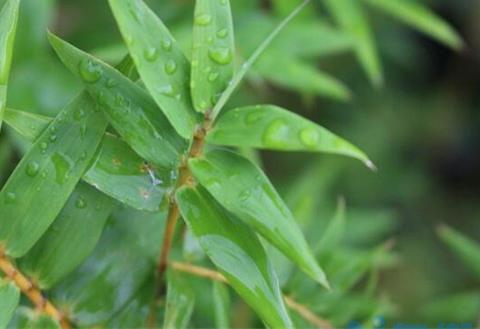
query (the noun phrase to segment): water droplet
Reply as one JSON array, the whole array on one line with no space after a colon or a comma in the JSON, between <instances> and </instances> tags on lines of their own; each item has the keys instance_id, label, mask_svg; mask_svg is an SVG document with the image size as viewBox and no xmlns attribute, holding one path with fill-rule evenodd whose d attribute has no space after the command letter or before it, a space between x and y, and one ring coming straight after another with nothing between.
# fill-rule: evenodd
<instances>
[{"instance_id":1,"label":"water droplet","mask_svg":"<svg viewBox=\"0 0 480 329\"><path fill-rule=\"evenodd\" d=\"M45 179L47 176L47 172L45 171L44 170L41 174L41 178Z\"/></svg>"},{"instance_id":2,"label":"water droplet","mask_svg":"<svg viewBox=\"0 0 480 329\"><path fill-rule=\"evenodd\" d=\"M48 147L48 143L46 142L41 142L40 145L39 144L41 150L45 151Z\"/></svg>"},{"instance_id":3,"label":"water droplet","mask_svg":"<svg viewBox=\"0 0 480 329\"><path fill-rule=\"evenodd\" d=\"M242 201L246 201L249 198L251 194L250 190L246 190L242 191L239 195L239 199Z\"/></svg>"},{"instance_id":4,"label":"water droplet","mask_svg":"<svg viewBox=\"0 0 480 329\"><path fill-rule=\"evenodd\" d=\"M207 14L200 14L195 17L194 22L198 25L204 26L208 25L211 21L212 19L211 15Z\"/></svg>"},{"instance_id":5,"label":"water droplet","mask_svg":"<svg viewBox=\"0 0 480 329\"><path fill-rule=\"evenodd\" d=\"M145 49L143 54L145 59L150 62L152 62L156 60L158 56L158 51L155 47L152 47Z\"/></svg>"},{"instance_id":6,"label":"water droplet","mask_svg":"<svg viewBox=\"0 0 480 329\"><path fill-rule=\"evenodd\" d=\"M207 37L207 42L210 44L212 44L214 40L212 36L208 36L210 37Z\"/></svg>"},{"instance_id":7,"label":"water droplet","mask_svg":"<svg viewBox=\"0 0 480 329\"><path fill-rule=\"evenodd\" d=\"M26 171L28 176L33 177L37 175L40 167L39 168L39 164L35 161L30 161L32 162L28 163Z\"/></svg>"},{"instance_id":8,"label":"water droplet","mask_svg":"<svg viewBox=\"0 0 480 329\"><path fill-rule=\"evenodd\" d=\"M220 2L222 5L226 5L227 4L227 0L220 0Z\"/></svg>"},{"instance_id":9,"label":"water droplet","mask_svg":"<svg viewBox=\"0 0 480 329\"><path fill-rule=\"evenodd\" d=\"M174 73L176 71L177 67L177 65L175 61L171 59L165 63L165 64L164 68L166 73L170 75Z\"/></svg>"},{"instance_id":10,"label":"water droplet","mask_svg":"<svg viewBox=\"0 0 480 329\"><path fill-rule=\"evenodd\" d=\"M98 81L100 79L101 75L101 71L100 67L96 64L89 60L83 60L80 62L79 71L80 75L85 82L90 83L94 83Z\"/></svg>"},{"instance_id":11,"label":"water droplet","mask_svg":"<svg viewBox=\"0 0 480 329\"><path fill-rule=\"evenodd\" d=\"M111 78L109 78L106 82L106 87L108 88L112 88L116 86L117 85L117 81Z\"/></svg>"},{"instance_id":12,"label":"water droplet","mask_svg":"<svg viewBox=\"0 0 480 329\"><path fill-rule=\"evenodd\" d=\"M254 111L252 112L247 114L245 118L245 122L247 125L251 125L257 122L263 118L264 117L264 113L261 111Z\"/></svg>"},{"instance_id":13,"label":"water droplet","mask_svg":"<svg viewBox=\"0 0 480 329\"><path fill-rule=\"evenodd\" d=\"M173 86L169 84L170 85L167 85L163 86L158 89L161 94L172 97L176 95L176 92Z\"/></svg>"},{"instance_id":14,"label":"water droplet","mask_svg":"<svg viewBox=\"0 0 480 329\"><path fill-rule=\"evenodd\" d=\"M266 146L278 148L283 148L291 139L290 133L290 129L286 121L282 119L276 119L270 123L265 132L263 136L263 141Z\"/></svg>"},{"instance_id":15,"label":"water droplet","mask_svg":"<svg viewBox=\"0 0 480 329\"><path fill-rule=\"evenodd\" d=\"M96 203L95 209L96 211L100 211L102 208L101 204L99 202L97 205Z\"/></svg>"},{"instance_id":16,"label":"water droplet","mask_svg":"<svg viewBox=\"0 0 480 329\"><path fill-rule=\"evenodd\" d=\"M82 119L85 115L85 113L83 109L79 109L74 112L74 119L78 121Z\"/></svg>"},{"instance_id":17,"label":"water droplet","mask_svg":"<svg viewBox=\"0 0 480 329\"><path fill-rule=\"evenodd\" d=\"M204 100L202 100L198 105L200 110L206 110L208 107L208 102Z\"/></svg>"},{"instance_id":18,"label":"water droplet","mask_svg":"<svg viewBox=\"0 0 480 329\"><path fill-rule=\"evenodd\" d=\"M76 207L80 209L84 209L87 205L87 203L85 199L81 196L76 200L75 206L76 204Z\"/></svg>"},{"instance_id":19,"label":"water droplet","mask_svg":"<svg viewBox=\"0 0 480 329\"><path fill-rule=\"evenodd\" d=\"M57 135L55 134L51 134L49 138L49 139L51 142L55 142L57 139Z\"/></svg>"},{"instance_id":20,"label":"water droplet","mask_svg":"<svg viewBox=\"0 0 480 329\"><path fill-rule=\"evenodd\" d=\"M213 72L209 74L208 76L208 80L209 82L213 82L218 79L219 74L218 72Z\"/></svg>"},{"instance_id":21,"label":"water droplet","mask_svg":"<svg viewBox=\"0 0 480 329\"><path fill-rule=\"evenodd\" d=\"M302 143L306 146L310 148L314 148L318 143L320 137L318 132L315 128L311 127L307 128L305 128L300 131L300 136L299 136Z\"/></svg>"},{"instance_id":22,"label":"water droplet","mask_svg":"<svg viewBox=\"0 0 480 329\"><path fill-rule=\"evenodd\" d=\"M191 64L192 68L198 67L199 63L199 61L197 60L192 60Z\"/></svg>"},{"instance_id":23,"label":"water droplet","mask_svg":"<svg viewBox=\"0 0 480 329\"><path fill-rule=\"evenodd\" d=\"M56 172L56 182L59 184L63 184L68 177L68 174L72 167L72 161L65 155L61 153L57 152L51 158L55 168Z\"/></svg>"},{"instance_id":24,"label":"water droplet","mask_svg":"<svg viewBox=\"0 0 480 329\"><path fill-rule=\"evenodd\" d=\"M172 41L169 39L164 39L161 44L162 49L166 51L170 51L172 48Z\"/></svg>"},{"instance_id":25,"label":"water droplet","mask_svg":"<svg viewBox=\"0 0 480 329\"><path fill-rule=\"evenodd\" d=\"M127 35L126 37L125 35L125 40L128 45L132 45L133 43L133 38L131 36Z\"/></svg>"},{"instance_id":26,"label":"water droplet","mask_svg":"<svg viewBox=\"0 0 480 329\"><path fill-rule=\"evenodd\" d=\"M215 48L210 48L208 52L208 54L211 60L219 64L224 65L229 64L232 60L232 53L230 49L229 48L221 47L217 47Z\"/></svg>"},{"instance_id":27,"label":"water droplet","mask_svg":"<svg viewBox=\"0 0 480 329\"><path fill-rule=\"evenodd\" d=\"M124 98L122 94L118 93L115 96L115 101L114 101L116 106L120 107L124 107L126 104L125 98Z\"/></svg>"},{"instance_id":28,"label":"water droplet","mask_svg":"<svg viewBox=\"0 0 480 329\"><path fill-rule=\"evenodd\" d=\"M6 203L10 203L10 204L15 202L16 200L16 194L13 192L7 192L6 195Z\"/></svg>"},{"instance_id":29,"label":"water droplet","mask_svg":"<svg viewBox=\"0 0 480 329\"><path fill-rule=\"evenodd\" d=\"M217 37L221 38L225 38L228 34L228 30L225 28L223 29L218 30L216 34L217 36Z\"/></svg>"}]
</instances>

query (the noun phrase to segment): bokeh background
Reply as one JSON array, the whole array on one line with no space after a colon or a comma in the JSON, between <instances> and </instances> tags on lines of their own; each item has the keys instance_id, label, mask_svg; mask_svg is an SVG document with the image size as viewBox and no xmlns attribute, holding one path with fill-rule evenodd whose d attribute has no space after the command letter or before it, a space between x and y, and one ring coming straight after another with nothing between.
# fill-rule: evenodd
<instances>
[{"instance_id":1,"label":"bokeh background","mask_svg":"<svg viewBox=\"0 0 480 329\"><path fill-rule=\"evenodd\" d=\"M245 151L247 155L259 159L294 211L308 230L310 240L314 241L334 212L339 197L346 200L347 228L346 244L360 248L395 241L390 257L377 273L378 285L376 297L387 301L388 306L377 313L393 321L435 324L440 321L477 321L480 314L480 279L442 242L437 233L439 225L443 223L480 242L480 38L480 0L436 0L428 2L428 6L451 25L463 39L464 46L453 49L369 6L364 6L382 70L383 84L373 83L357 60L352 46L321 1L315 1L298 17L254 68L231 104L275 103L307 117L348 139L366 151L378 167L378 172L371 172L359 163L335 156ZM82 86L60 63L46 42L45 31L47 27L77 46L113 63L126 53L106 0L23 0L8 100L9 107L54 116ZM240 59L247 56L295 1L232 0ZM189 48L193 0L147 1L184 45L187 52ZM4 182L20 158L24 145L8 128L0 136L0 182ZM438 300L447 300L441 305L431 306Z\"/></svg>"}]
</instances>

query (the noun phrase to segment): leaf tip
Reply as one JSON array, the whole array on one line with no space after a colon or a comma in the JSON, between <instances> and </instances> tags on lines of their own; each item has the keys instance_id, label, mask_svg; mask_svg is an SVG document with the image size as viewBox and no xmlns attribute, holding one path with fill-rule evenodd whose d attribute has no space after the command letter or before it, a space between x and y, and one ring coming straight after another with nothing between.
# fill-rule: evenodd
<instances>
[{"instance_id":1,"label":"leaf tip","mask_svg":"<svg viewBox=\"0 0 480 329\"><path fill-rule=\"evenodd\" d=\"M365 165L373 172L377 172L378 170L377 166L369 159L366 159L364 162Z\"/></svg>"}]
</instances>

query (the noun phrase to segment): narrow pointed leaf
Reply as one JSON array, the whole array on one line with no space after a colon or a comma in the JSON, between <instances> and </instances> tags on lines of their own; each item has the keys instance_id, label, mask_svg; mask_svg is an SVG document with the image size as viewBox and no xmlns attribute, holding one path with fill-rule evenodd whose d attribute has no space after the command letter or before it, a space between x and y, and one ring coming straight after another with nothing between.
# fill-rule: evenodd
<instances>
[{"instance_id":1,"label":"narrow pointed leaf","mask_svg":"<svg viewBox=\"0 0 480 329\"><path fill-rule=\"evenodd\" d=\"M478 276L480 277L480 243L477 242L459 232L458 232L447 226L441 225L437 231L439 236L463 262L467 266Z\"/></svg>"},{"instance_id":2,"label":"narrow pointed leaf","mask_svg":"<svg viewBox=\"0 0 480 329\"><path fill-rule=\"evenodd\" d=\"M73 73L81 78L90 94L96 99L107 118L114 128L135 151L146 160L164 167L170 167L178 161L179 154L186 144L184 140L178 136L168 121L153 101L145 91L115 69L53 35L49 34L50 42L60 58Z\"/></svg>"},{"instance_id":3,"label":"narrow pointed leaf","mask_svg":"<svg viewBox=\"0 0 480 329\"><path fill-rule=\"evenodd\" d=\"M195 298L193 292L186 283L177 274L169 273L167 285L167 296L163 329L180 329L187 328L191 317L195 301Z\"/></svg>"},{"instance_id":4,"label":"narrow pointed leaf","mask_svg":"<svg viewBox=\"0 0 480 329\"><path fill-rule=\"evenodd\" d=\"M260 105L239 108L229 111L220 118L207 138L208 142L220 145L241 146L275 150L318 152L344 155L358 159L370 167L374 166L366 155L356 147L322 127L293 113L273 105Z\"/></svg>"},{"instance_id":5,"label":"narrow pointed leaf","mask_svg":"<svg viewBox=\"0 0 480 329\"><path fill-rule=\"evenodd\" d=\"M229 0L220 1L218 0L196 0L193 34L191 86L192 98L196 111L205 112L212 109L220 95L225 89L233 76L234 68L234 35L231 10Z\"/></svg>"},{"instance_id":6,"label":"narrow pointed leaf","mask_svg":"<svg viewBox=\"0 0 480 329\"><path fill-rule=\"evenodd\" d=\"M26 253L41 236L56 217L68 199L70 194L88 166L105 131L107 124L102 113L98 111L92 100L86 93L82 93L66 106L35 142L30 150L22 159L0 192L0 243L4 245L8 254L14 257L19 257Z\"/></svg>"},{"instance_id":7,"label":"narrow pointed leaf","mask_svg":"<svg viewBox=\"0 0 480 329\"><path fill-rule=\"evenodd\" d=\"M315 259L301 231L291 213L268 179L262 171L246 159L230 151L217 150L209 152L202 157L190 160L189 165L195 177L215 198L218 202L244 222L256 230L266 239L286 255L304 271L314 279L323 285L328 287L327 279Z\"/></svg>"},{"instance_id":8,"label":"narrow pointed leaf","mask_svg":"<svg viewBox=\"0 0 480 329\"><path fill-rule=\"evenodd\" d=\"M180 208L183 217L207 254L212 261L225 276L233 288L257 313L267 326L274 328L289 328L293 326L284 305L279 287L278 280L272 267L259 240L250 229L225 211L206 191L199 187L195 188L184 187L179 190L176 195Z\"/></svg>"},{"instance_id":9,"label":"narrow pointed leaf","mask_svg":"<svg viewBox=\"0 0 480 329\"><path fill-rule=\"evenodd\" d=\"M448 23L419 1L413 0L393 0L389 1L377 0L365 0L366 2L400 20L416 29L454 49L460 49L463 45L463 40L458 34Z\"/></svg>"},{"instance_id":10,"label":"narrow pointed leaf","mask_svg":"<svg viewBox=\"0 0 480 329\"><path fill-rule=\"evenodd\" d=\"M380 62L375 43L373 33L361 3L357 0L325 0L324 2L334 18L343 30L349 34L353 41L356 56L361 65L374 86L380 86L383 82L383 75ZM390 0L386 2L392 2L395 0Z\"/></svg>"},{"instance_id":11,"label":"narrow pointed leaf","mask_svg":"<svg viewBox=\"0 0 480 329\"><path fill-rule=\"evenodd\" d=\"M109 0L110 5L120 30L141 77L146 87L156 102L178 133L185 138L189 138L192 134L196 123L196 116L191 104L190 95L188 85L190 73L189 63L176 41L162 22L155 14L142 0Z\"/></svg>"},{"instance_id":12,"label":"narrow pointed leaf","mask_svg":"<svg viewBox=\"0 0 480 329\"><path fill-rule=\"evenodd\" d=\"M226 329L230 328L230 319L229 321L230 313L230 298L228 289L226 285L220 282L213 282L213 290L212 292L213 296L215 319L215 324L216 328L221 329Z\"/></svg>"},{"instance_id":13,"label":"narrow pointed leaf","mask_svg":"<svg viewBox=\"0 0 480 329\"><path fill-rule=\"evenodd\" d=\"M315 249L316 253L321 255L334 250L339 244L344 236L345 230L346 221L345 208L345 200L341 197L338 202L336 211L334 217L330 221L327 227Z\"/></svg>"},{"instance_id":14,"label":"narrow pointed leaf","mask_svg":"<svg viewBox=\"0 0 480 329\"><path fill-rule=\"evenodd\" d=\"M0 10L0 128L1 130L2 121L6 104L7 90L7 86L12 58L13 48L18 17L18 12L20 0L6 0Z\"/></svg>"},{"instance_id":15,"label":"narrow pointed leaf","mask_svg":"<svg viewBox=\"0 0 480 329\"><path fill-rule=\"evenodd\" d=\"M172 185L172 181L175 177L175 172L169 168L157 168L144 162L127 144L117 137L107 133L103 138L95 159L91 161L91 165L82 178L86 182L108 195L139 210L158 211L167 189ZM30 142L34 142L51 121L51 118L27 112L7 109L5 113L5 122Z\"/></svg>"},{"instance_id":16,"label":"narrow pointed leaf","mask_svg":"<svg viewBox=\"0 0 480 329\"><path fill-rule=\"evenodd\" d=\"M34 279L41 289L48 289L69 273L83 261L93 250L99 238L105 223L115 203L112 199L84 183L80 183L77 187L53 224L42 237L26 255L20 259L20 268L30 277Z\"/></svg>"},{"instance_id":17,"label":"narrow pointed leaf","mask_svg":"<svg viewBox=\"0 0 480 329\"><path fill-rule=\"evenodd\" d=\"M11 319L12 318L20 300L20 290L11 282L4 280L0 279L0 328L6 328Z\"/></svg>"}]
</instances>

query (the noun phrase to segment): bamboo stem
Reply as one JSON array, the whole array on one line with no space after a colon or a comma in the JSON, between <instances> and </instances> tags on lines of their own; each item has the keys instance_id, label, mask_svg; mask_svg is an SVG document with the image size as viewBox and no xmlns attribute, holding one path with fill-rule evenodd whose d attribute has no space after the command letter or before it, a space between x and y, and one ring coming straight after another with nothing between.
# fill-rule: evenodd
<instances>
[{"instance_id":1,"label":"bamboo stem","mask_svg":"<svg viewBox=\"0 0 480 329\"><path fill-rule=\"evenodd\" d=\"M37 310L50 316L59 322L62 329L68 329L71 327L69 322L65 315L60 311L44 296L39 288L29 279L16 268L2 250L0 250L0 269L8 279L12 281L20 290L30 300Z\"/></svg>"}]
</instances>

